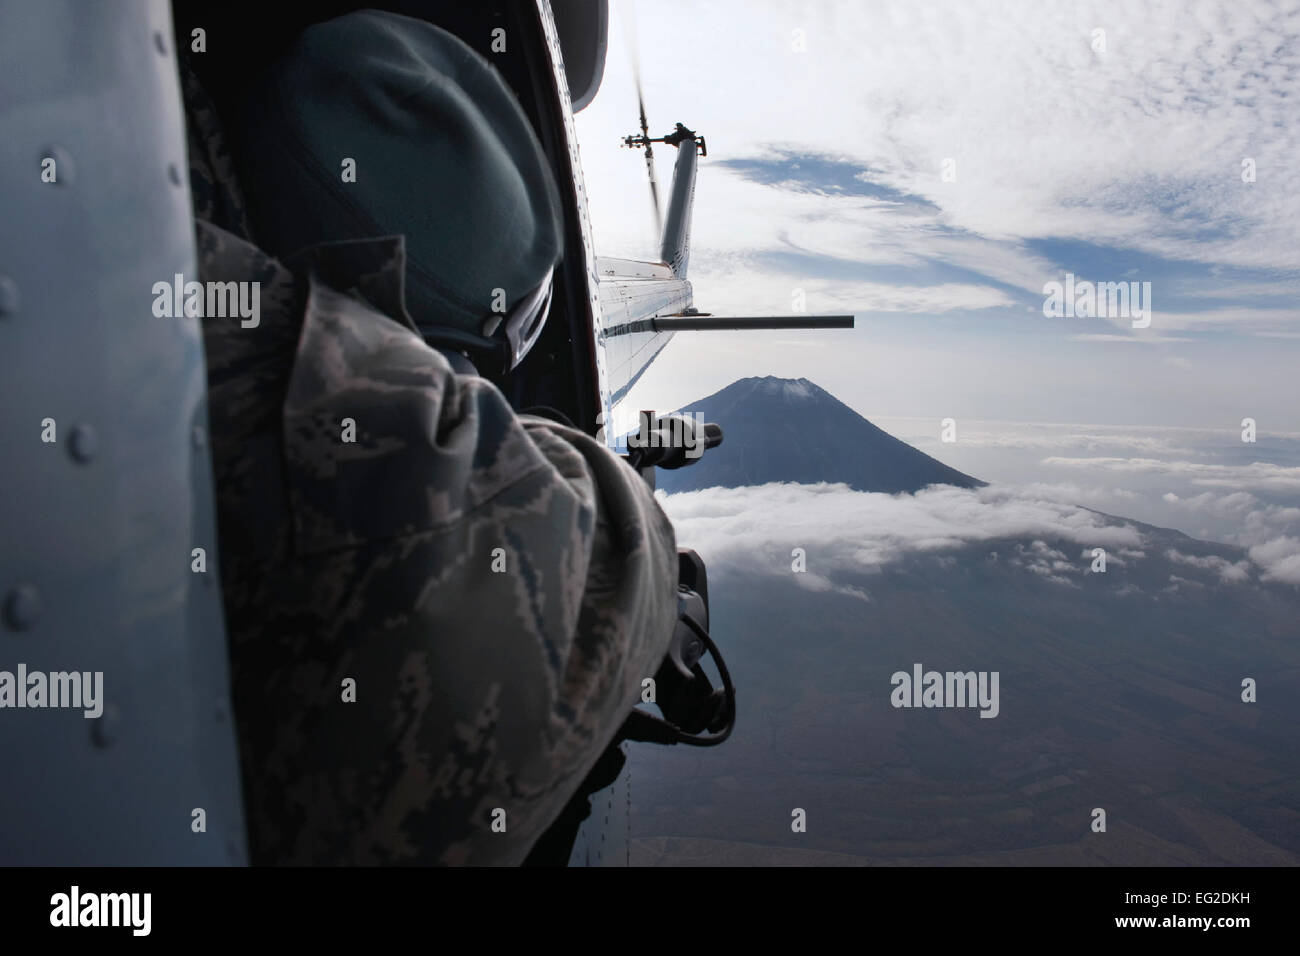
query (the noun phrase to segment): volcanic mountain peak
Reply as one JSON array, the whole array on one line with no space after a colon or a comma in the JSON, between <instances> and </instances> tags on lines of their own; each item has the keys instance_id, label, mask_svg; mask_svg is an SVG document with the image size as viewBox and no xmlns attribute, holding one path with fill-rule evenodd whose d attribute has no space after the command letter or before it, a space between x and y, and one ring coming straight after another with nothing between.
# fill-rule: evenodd
<instances>
[{"instance_id":1,"label":"volcanic mountain peak","mask_svg":"<svg viewBox=\"0 0 1300 956\"><path fill-rule=\"evenodd\" d=\"M823 396L830 397L828 393L815 384L804 378L794 379L785 379L772 376L752 377L740 380L735 385L750 384L755 392L780 398L786 400L813 399Z\"/></svg>"},{"instance_id":2,"label":"volcanic mountain peak","mask_svg":"<svg viewBox=\"0 0 1300 956\"><path fill-rule=\"evenodd\" d=\"M770 376L744 378L678 411L700 416L723 427L724 443L687 468L660 472L657 485L670 493L714 486L736 487L785 481L797 483L842 482L857 490L891 493L914 492L934 483L969 487L980 487L984 483L960 472L885 433L818 385L804 378L789 379Z\"/></svg>"}]
</instances>

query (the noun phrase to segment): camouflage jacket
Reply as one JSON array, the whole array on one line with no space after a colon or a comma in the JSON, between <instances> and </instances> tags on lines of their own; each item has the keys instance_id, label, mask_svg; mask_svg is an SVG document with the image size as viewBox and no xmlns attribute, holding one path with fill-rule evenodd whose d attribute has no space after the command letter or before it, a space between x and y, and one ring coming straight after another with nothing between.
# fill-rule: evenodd
<instances>
[{"instance_id":1,"label":"camouflage jacket","mask_svg":"<svg viewBox=\"0 0 1300 956\"><path fill-rule=\"evenodd\" d=\"M559 812L611 739L664 655L676 616L677 571L673 528L637 474L592 437L549 420L514 414L498 390L481 378L459 375L417 335L402 303L403 247L401 237L320 245L281 264L228 232L200 222L198 233L201 280L260 282L260 321L204 317L213 459L218 493L221 576L231 648L232 679L253 861L265 864L518 863Z\"/></svg>"}]
</instances>

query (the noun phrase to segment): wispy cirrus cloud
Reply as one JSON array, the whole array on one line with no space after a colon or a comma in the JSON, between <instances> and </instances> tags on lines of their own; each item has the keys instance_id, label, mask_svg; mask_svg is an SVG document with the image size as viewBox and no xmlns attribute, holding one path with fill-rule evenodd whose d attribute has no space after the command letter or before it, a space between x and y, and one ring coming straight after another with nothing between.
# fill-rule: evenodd
<instances>
[{"instance_id":1,"label":"wispy cirrus cloud","mask_svg":"<svg viewBox=\"0 0 1300 956\"><path fill-rule=\"evenodd\" d=\"M745 23L737 23L735 7L661 4L637 17L643 49L669 49L684 23L699 36L728 37L743 31L745 42L719 43L691 71L645 70L648 102L681 111L689 101L693 124L710 132L709 186L697 194L696 237L699 248L752 253L783 248L856 261L969 270L1033 294L1065 268L1084 276L1095 265L1116 280L1107 251L1168 282L1238 302L1295 288L1295 249L1300 247L1300 196L1290 185L1300 132L1291 120L1300 79L1300 4L1203 4L1191 11L1169 0L1138 7L1127 4L1031 5L975 0L937 14L929 4L746 6ZM627 189L592 196L599 217L624 244L645 246L647 215L628 215L626 193L645 191L639 164L601 150L592 179L622 183ZM1296 317L1254 308L1246 319L1233 309L1177 310L1180 327L1256 322L1293 323ZM579 125L596 126L606 103L611 117L633 100L615 55L605 90ZM1255 181L1243 182L1243 161L1249 161Z\"/></svg>"},{"instance_id":2,"label":"wispy cirrus cloud","mask_svg":"<svg viewBox=\"0 0 1300 956\"><path fill-rule=\"evenodd\" d=\"M1074 458L1057 456L1044 459L1044 465L1077 469L1088 469L1131 473L1169 475L1187 480L1194 485L1300 493L1300 467L1292 467L1266 462L1255 462L1239 465L1224 465L1193 461L1161 460L1147 458L1083 457Z\"/></svg>"}]
</instances>

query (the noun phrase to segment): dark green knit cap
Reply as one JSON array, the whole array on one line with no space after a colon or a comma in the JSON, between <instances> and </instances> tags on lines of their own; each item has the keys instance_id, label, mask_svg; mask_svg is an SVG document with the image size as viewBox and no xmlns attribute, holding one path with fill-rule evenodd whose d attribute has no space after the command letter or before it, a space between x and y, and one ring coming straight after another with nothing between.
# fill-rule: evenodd
<instances>
[{"instance_id":1,"label":"dark green knit cap","mask_svg":"<svg viewBox=\"0 0 1300 956\"><path fill-rule=\"evenodd\" d=\"M409 313L427 337L471 344L499 324L498 305L511 309L538 289L560 257L562 242L560 197L538 141L517 99L490 63L455 36L426 22L390 13L362 11L308 27L253 91L246 108L241 164L257 240L279 257L318 242L405 234L407 255L406 298ZM344 160L355 159L355 182L343 182Z\"/></svg>"}]
</instances>

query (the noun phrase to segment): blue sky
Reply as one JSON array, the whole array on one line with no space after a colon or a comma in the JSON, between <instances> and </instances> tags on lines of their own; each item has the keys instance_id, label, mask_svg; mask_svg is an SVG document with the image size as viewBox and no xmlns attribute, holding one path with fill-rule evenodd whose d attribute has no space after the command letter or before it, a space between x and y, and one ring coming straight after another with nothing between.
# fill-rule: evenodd
<instances>
[{"instance_id":1,"label":"blue sky","mask_svg":"<svg viewBox=\"0 0 1300 956\"><path fill-rule=\"evenodd\" d=\"M854 312L854 332L679 334L636 390L635 407L677 407L746 375L807 376L873 419L881 416L1236 429L1247 416L1266 434L1300 433L1300 189L1300 3L815 3L661 2L632 5L613 0L608 64L602 91L577 120L598 252L647 258L654 245L643 163L618 143L637 119L626 38L636 37L651 126L660 134L679 120L707 135L710 151L698 174L691 269L697 308L716 313L788 313L794 289L803 289L809 311ZM1138 331L1124 318L1045 318L1043 286L1069 273L1086 280L1151 282L1152 327ZM657 152L659 177L666 192L673 150ZM1254 182L1243 181L1243 161L1254 169Z\"/></svg>"}]
</instances>

